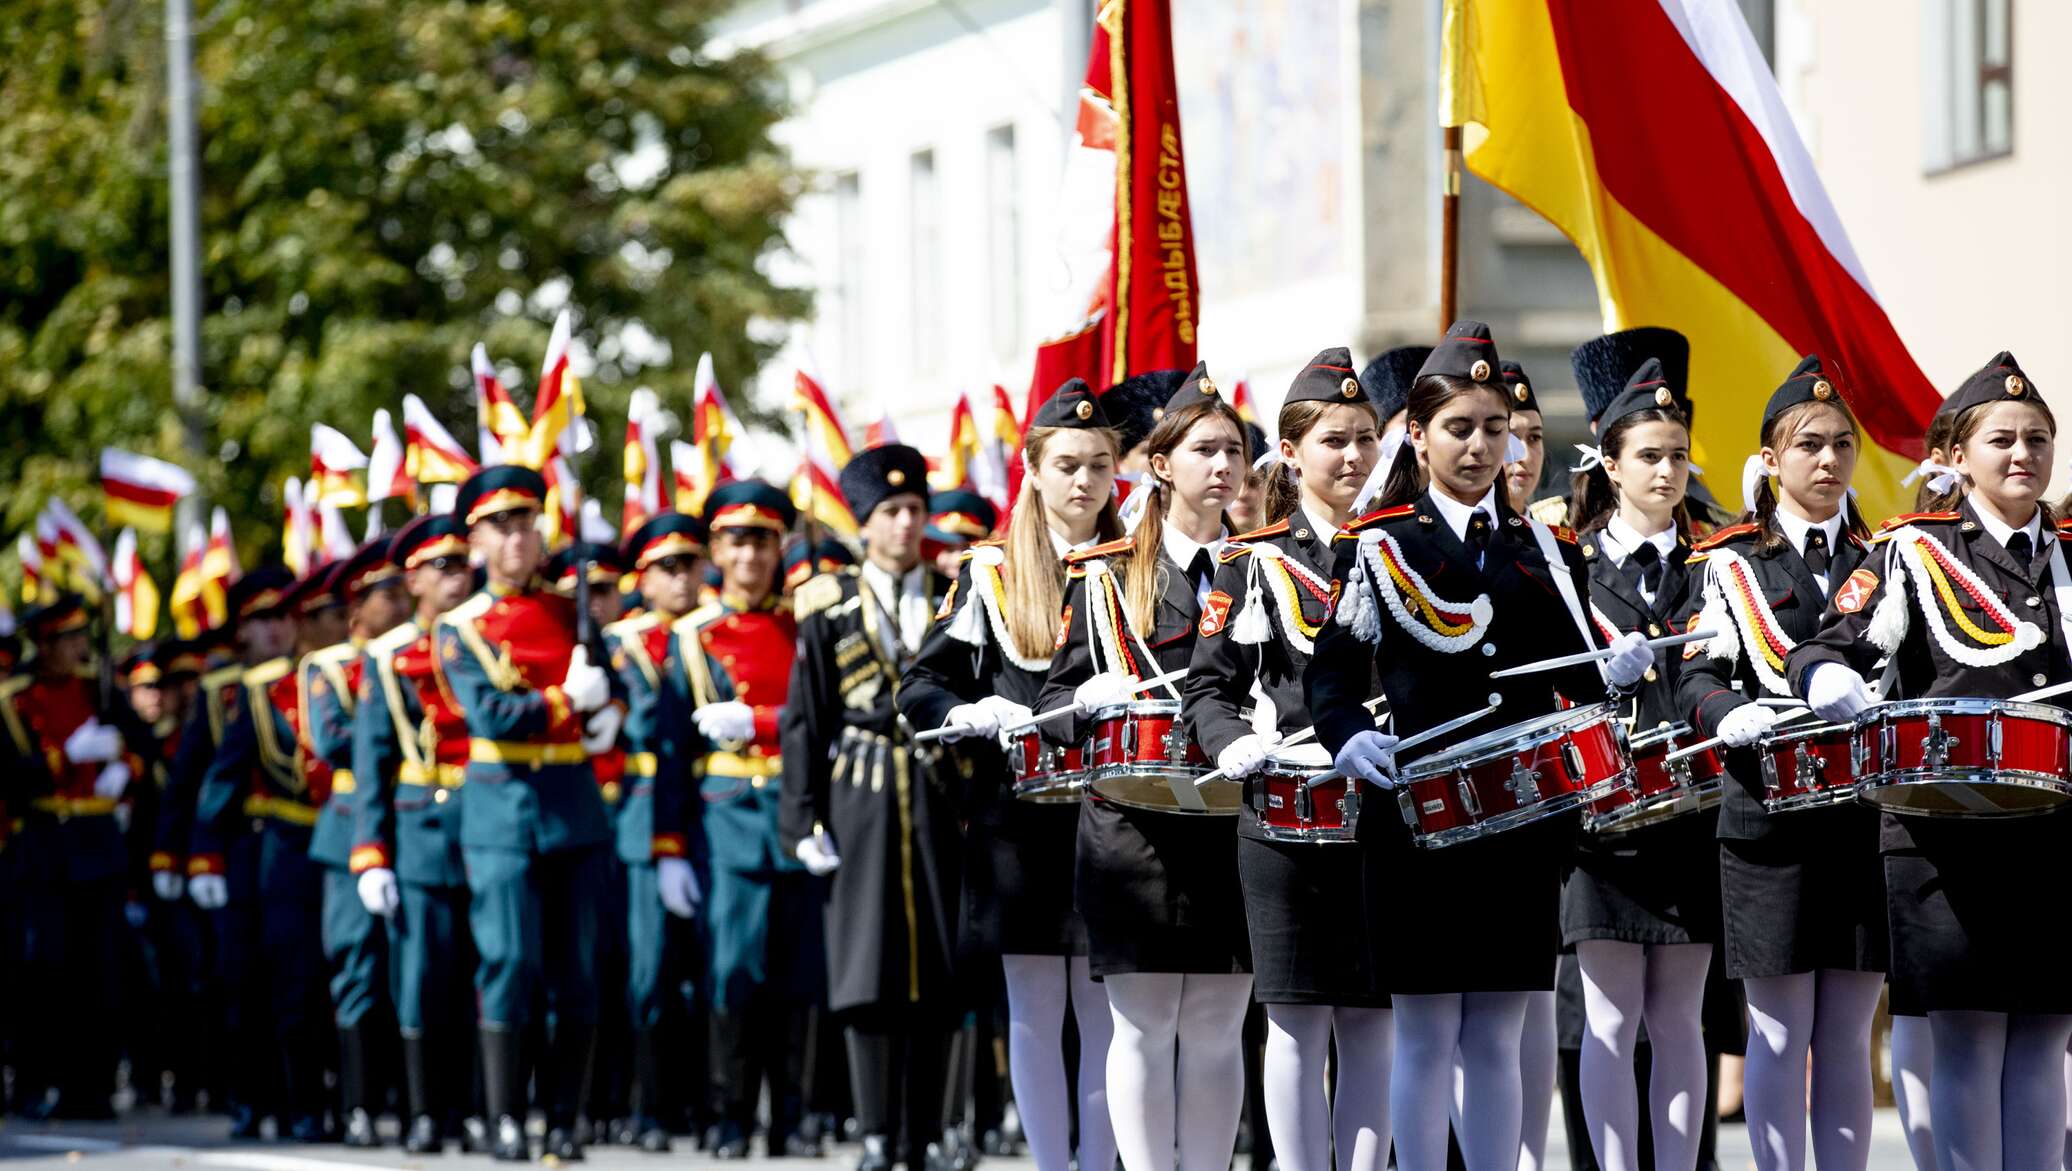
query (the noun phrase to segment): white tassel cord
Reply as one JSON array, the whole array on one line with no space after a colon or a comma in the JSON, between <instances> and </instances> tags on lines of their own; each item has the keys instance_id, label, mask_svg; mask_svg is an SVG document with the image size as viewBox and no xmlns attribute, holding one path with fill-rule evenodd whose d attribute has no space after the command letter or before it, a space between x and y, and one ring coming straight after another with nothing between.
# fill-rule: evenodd
<instances>
[{"instance_id":1,"label":"white tassel cord","mask_svg":"<svg viewBox=\"0 0 2072 1171\"><path fill-rule=\"evenodd\" d=\"M1377 597L1378 588L1372 580L1370 567L1381 539L1380 532L1368 531L1360 534L1352 574L1340 598L1335 620L1363 642L1376 646L1380 645L1382 634Z\"/></svg>"},{"instance_id":2,"label":"white tassel cord","mask_svg":"<svg viewBox=\"0 0 2072 1171\"><path fill-rule=\"evenodd\" d=\"M1493 619L1493 607L1488 595L1483 593L1464 605L1436 598L1429 585L1408 564L1400 546L1386 533L1374 533L1376 544L1370 549L1362 539L1361 557L1381 599L1401 627L1420 643L1435 651L1450 654L1465 652L1479 642ZM1467 621L1459 634L1446 634L1426 624L1410 611L1411 601L1422 602L1433 609L1458 614L1465 610ZM1404 579L1399 586L1388 565L1391 561Z\"/></svg>"},{"instance_id":3,"label":"white tassel cord","mask_svg":"<svg viewBox=\"0 0 2072 1171\"><path fill-rule=\"evenodd\" d=\"M2002 664L2041 644L2045 638L2042 629L2021 619L2003 605L1966 565L1953 557L1936 558L1932 536L1910 525L1889 537L1894 544L1905 543L1896 554L1908 572L1932 637L1950 658L1967 666L1978 668ZM1950 628L1949 617L1937 603L1941 590L1931 570L1930 559L1959 588L1970 594L1993 621L2011 636L2007 641L1994 647L1966 646Z\"/></svg>"}]
</instances>

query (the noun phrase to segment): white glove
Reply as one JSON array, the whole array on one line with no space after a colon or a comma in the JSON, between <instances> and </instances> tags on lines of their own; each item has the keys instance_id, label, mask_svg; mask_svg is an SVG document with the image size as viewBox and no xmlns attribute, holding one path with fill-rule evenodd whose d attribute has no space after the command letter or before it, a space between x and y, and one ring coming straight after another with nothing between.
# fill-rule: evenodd
<instances>
[{"instance_id":1,"label":"white glove","mask_svg":"<svg viewBox=\"0 0 2072 1171\"><path fill-rule=\"evenodd\" d=\"M1611 649L1615 652L1606 664L1607 677L1614 686L1622 689L1630 687L1642 680L1648 669L1654 665L1654 651L1645 645L1646 638L1637 631L1622 635L1611 643Z\"/></svg>"},{"instance_id":2,"label":"white glove","mask_svg":"<svg viewBox=\"0 0 2072 1171\"><path fill-rule=\"evenodd\" d=\"M691 919L695 917L702 898L702 894L692 866L686 858L666 857L656 861L659 897L667 911L678 918Z\"/></svg>"},{"instance_id":3,"label":"white glove","mask_svg":"<svg viewBox=\"0 0 2072 1171\"><path fill-rule=\"evenodd\" d=\"M1357 734L1342 747L1334 757L1334 768L1345 775L1364 780L1385 790L1396 788L1394 748L1401 738L1374 730L1366 730Z\"/></svg>"},{"instance_id":4,"label":"white glove","mask_svg":"<svg viewBox=\"0 0 2072 1171\"><path fill-rule=\"evenodd\" d=\"M1774 710L1759 703L1748 703L1731 711L1721 719L1717 727L1717 735L1728 747L1743 748L1756 744L1777 719Z\"/></svg>"},{"instance_id":5,"label":"white glove","mask_svg":"<svg viewBox=\"0 0 2072 1171\"><path fill-rule=\"evenodd\" d=\"M825 830L820 830L810 837L800 841L795 850L795 856L813 876L824 876L832 873L840 866L841 861L832 838Z\"/></svg>"},{"instance_id":6,"label":"white glove","mask_svg":"<svg viewBox=\"0 0 2072 1171\"><path fill-rule=\"evenodd\" d=\"M1806 702L1823 720L1834 722L1849 721L1875 701L1860 676L1841 663L1826 662L1813 667L1804 685Z\"/></svg>"},{"instance_id":7,"label":"white glove","mask_svg":"<svg viewBox=\"0 0 2072 1171\"><path fill-rule=\"evenodd\" d=\"M172 902L178 900L184 892L185 886L183 875L167 870L152 872L152 884L155 895L162 901Z\"/></svg>"},{"instance_id":8,"label":"white glove","mask_svg":"<svg viewBox=\"0 0 2072 1171\"><path fill-rule=\"evenodd\" d=\"M96 778L93 788L96 797L110 800L119 799L124 793L132 777L131 771L126 763L116 760L105 765Z\"/></svg>"},{"instance_id":9,"label":"white glove","mask_svg":"<svg viewBox=\"0 0 2072 1171\"><path fill-rule=\"evenodd\" d=\"M701 735L713 743L736 744L750 740L754 734L754 712L751 706L743 702L730 700L705 704L694 710L693 719Z\"/></svg>"},{"instance_id":10,"label":"white glove","mask_svg":"<svg viewBox=\"0 0 2072 1171\"><path fill-rule=\"evenodd\" d=\"M561 685L562 694L574 711L584 713L592 712L603 706L609 698L609 680L604 670L591 664L586 646L578 645L573 650L564 680Z\"/></svg>"},{"instance_id":11,"label":"white glove","mask_svg":"<svg viewBox=\"0 0 2072 1171\"><path fill-rule=\"evenodd\" d=\"M1096 675L1082 683L1075 689L1074 702L1086 710L1093 711L1128 702L1137 695L1138 680L1129 675L1117 672L1109 672Z\"/></svg>"},{"instance_id":12,"label":"white glove","mask_svg":"<svg viewBox=\"0 0 2072 1171\"><path fill-rule=\"evenodd\" d=\"M1258 734L1247 734L1230 743L1217 755L1216 766L1226 777L1241 778L1257 770L1265 761L1271 750L1271 745Z\"/></svg>"},{"instance_id":13,"label":"white glove","mask_svg":"<svg viewBox=\"0 0 2072 1171\"><path fill-rule=\"evenodd\" d=\"M594 756L609 751L616 743L626 717L624 709L616 705L608 705L598 709L586 720L580 741L585 752Z\"/></svg>"},{"instance_id":14,"label":"white glove","mask_svg":"<svg viewBox=\"0 0 2072 1171\"><path fill-rule=\"evenodd\" d=\"M393 916L399 905L399 889L397 877L392 868L374 867L360 873L356 882L358 896L369 913L375 916L385 918Z\"/></svg>"},{"instance_id":15,"label":"white glove","mask_svg":"<svg viewBox=\"0 0 2072 1171\"><path fill-rule=\"evenodd\" d=\"M226 878L217 874L194 875L188 884L190 896L197 906L205 910L214 910L224 908L229 901Z\"/></svg>"},{"instance_id":16,"label":"white glove","mask_svg":"<svg viewBox=\"0 0 2072 1171\"><path fill-rule=\"evenodd\" d=\"M64 745L64 752L68 762L76 764L103 763L116 759L122 748L120 734L114 727L102 724L97 719L89 718L68 736Z\"/></svg>"}]
</instances>

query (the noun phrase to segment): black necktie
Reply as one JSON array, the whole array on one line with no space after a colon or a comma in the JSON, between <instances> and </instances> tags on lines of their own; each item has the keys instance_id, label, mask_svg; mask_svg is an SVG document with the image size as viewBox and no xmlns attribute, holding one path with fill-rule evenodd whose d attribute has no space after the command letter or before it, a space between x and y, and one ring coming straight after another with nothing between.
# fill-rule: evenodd
<instances>
[{"instance_id":1,"label":"black necktie","mask_svg":"<svg viewBox=\"0 0 2072 1171\"><path fill-rule=\"evenodd\" d=\"M1487 549L1492 533L1492 528L1489 516L1485 511L1478 509L1471 514L1466 531L1466 543L1469 549L1474 555L1478 569L1483 566Z\"/></svg>"},{"instance_id":2,"label":"black necktie","mask_svg":"<svg viewBox=\"0 0 2072 1171\"><path fill-rule=\"evenodd\" d=\"M1824 577L1828 574L1830 566L1830 554L1824 530L1814 529L1807 534L1803 559L1811 572L1817 576Z\"/></svg>"},{"instance_id":3,"label":"black necktie","mask_svg":"<svg viewBox=\"0 0 2072 1171\"><path fill-rule=\"evenodd\" d=\"M1629 555L1627 569L1637 589L1650 598L1659 589L1663 570L1663 564L1659 548L1650 541L1643 541Z\"/></svg>"},{"instance_id":4,"label":"black necktie","mask_svg":"<svg viewBox=\"0 0 2072 1171\"><path fill-rule=\"evenodd\" d=\"M1207 549L1203 548L1196 553L1189 566L1190 582L1198 594L1204 586L1211 582L1213 577L1213 561Z\"/></svg>"},{"instance_id":5,"label":"black necktie","mask_svg":"<svg viewBox=\"0 0 2072 1171\"><path fill-rule=\"evenodd\" d=\"M2032 542L2026 531L2019 531L2012 534L2006 542L2007 551L2018 566L2026 571L2032 557Z\"/></svg>"}]
</instances>

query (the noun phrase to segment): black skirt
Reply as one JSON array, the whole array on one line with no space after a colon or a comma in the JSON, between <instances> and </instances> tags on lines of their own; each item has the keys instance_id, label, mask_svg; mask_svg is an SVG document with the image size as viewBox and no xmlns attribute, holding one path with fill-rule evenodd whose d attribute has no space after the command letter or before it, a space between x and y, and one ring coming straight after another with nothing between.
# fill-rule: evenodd
<instances>
[{"instance_id":1,"label":"black skirt","mask_svg":"<svg viewBox=\"0 0 2072 1171\"><path fill-rule=\"evenodd\" d=\"M1845 805L1773 816L1769 833L1757 840L1725 839L1718 842L1727 975L1736 979L1789 975L1825 969L1883 972L1887 966L1887 939L1883 877L1877 859L1878 827L1874 809Z\"/></svg>"},{"instance_id":2,"label":"black skirt","mask_svg":"<svg viewBox=\"0 0 2072 1171\"><path fill-rule=\"evenodd\" d=\"M1905 832L1910 848L1888 848L1882 858L1891 938L1891 1011L1905 1016L1952 1010L2047 1014L2072 1013L2072 968L2052 910L2072 888L2072 809L2007 821L1908 818Z\"/></svg>"},{"instance_id":3,"label":"black skirt","mask_svg":"<svg viewBox=\"0 0 2072 1171\"><path fill-rule=\"evenodd\" d=\"M1562 885L1562 937L1565 948L1590 939L1649 945L1718 943L1721 932L1720 866L1714 848L1714 819L1703 813L1693 813L1634 831L1615 834L1580 834Z\"/></svg>"},{"instance_id":4,"label":"black skirt","mask_svg":"<svg viewBox=\"0 0 2072 1171\"><path fill-rule=\"evenodd\" d=\"M1090 971L1095 977L1143 972L1229 974L1249 972L1250 961L1243 902L1237 876L1235 818L1162 813L1121 806L1088 790L1079 807L1075 876L1075 902L1087 930Z\"/></svg>"},{"instance_id":5,"label":"black skirt","mask_svg":"<svg viewBox=\"0 0 2072 1171\"><path fill-rule=\"evenodd\" d=\"M1512 829L1464 844L1429 850L1414 846L1399 818L1382 815L1361 818L1359 830L1366 862L1366 915L1380 987L1395 995L1553 990L1560 940L1561 866L1579 822L1572 814Z\"/></svg>"},{"instance_id":6,"label":"black skirt","mask_svg":"<svg viewBox=\"0 0 2072 1171\"><path fill-rule=\"evenodd\" d=\"M977 811L966 837L962 950L968 956L1015 954L1040 955L1086 955L1087 934L1074 906L1073 887L1079 811L1075 803L1035 804L1004 796L998 805Z\"/></svg>"},{"instance_id":7,"label":"black skirt","mask_svg":"<svg viewBox=\"0 0 2072 1171\"><path fill-rule=\"evenodd\" d=\"M1239 835L1237 854L1254 975L1254 996L1261 1004L1312 1004L1352 1007L1388 1007L1389 999L1376 974L1363 919L1364 846L1357 844L1307 844L1267 841Z\"/></svg>"}]
</instances>

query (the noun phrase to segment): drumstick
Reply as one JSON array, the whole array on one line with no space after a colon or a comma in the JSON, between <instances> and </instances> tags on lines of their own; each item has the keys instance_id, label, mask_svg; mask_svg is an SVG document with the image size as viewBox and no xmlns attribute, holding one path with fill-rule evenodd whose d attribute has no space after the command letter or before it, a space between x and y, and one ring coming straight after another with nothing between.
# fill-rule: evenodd
<instances>
[{"instance_id":1,"label":"drumstick","mask_svg":"<svg viewBox=\"0 0 2072 1171\"><path fill-rule=\"evenodd\" d=\"M1272 747L1273 750L1294 746L1314 739L1317 734L1317 728L1313 725L1290 735L1287 739L1276 741ZM1222 779L1226 772L1219 767L1195 779L1194 784L1198 788L1212 781ZM1363 707L1371 714L1386 701L1386 696L1377 696L1363 703Z\"/></svg>"},{"instance_id":2,"label":"drumstick","mask_svg":"<svg viewBox=\"0 0 2072 1171\"><path fill-rule=\"evenodd\" d=\"M1001 734L1013 735L1053 720L1084 711L1088 705L1076 702L1065 707L1039 715L1028 721L1000 729ZM1134 694L1184 678L1188 673L1188 668L1181 668L1133 684L1129 690ZM933 731L936 736L941 735L950 730L948 726Z\"/></svg>"},{"instance_id":3,"label":"drumstick","mask_svg":"<svg viewBox=\"0 0 2072 1171\"><path fill-rule=\"evenodd\" d=\"M2010 698L2009 702L2029 702L2049 698L2072 691L2072 682L2067 682L2019 694Z\"/></svg>"},{"instance_id":4,"label":"drumstick","mask_svg":"<svg viewBox=\"0 0 2072 1171\"><path fill-rule=\"evenodd\" d=\"M1608 659L1618 653L1614 648L1606 648L1567 655L1511 667L1492 672L1488 677L1493 680L1547 671L1584 663ZM1707 629L1670 635L1646 641L1642 645L1651 649L1665 648L1708 639L1716 636L1717 631Z\"/></svg>"},{"instance_id":5,"label":"drumstick","mask_svg":"<svg viewBox=\"0 0 2072 1171\"><path fill-rule=\"evenodd\" d=\"M1753 701L1761 706L1785 709L1797 708L1806 706L1805 701L1795 698L1764 697Z\"/></svg>"},{"instance_id":6,"label":"drumstick","mask_svg":"<svg viewBox=\"0 0 2072 1171\"><path fill-rule=\"evenodd\" d=\"M1723 743L1723 738L1716 736L1667 754L1662 758L1665 765L1700 753ZM1804 709L1780 717L1773 721L1772 727L1799 720L1813 714L1812 709ZM1801 706L1794 702L1793 707Z\"/></svg>"},{"instance_id":7,"label":"drumstick","mask_svg":"<svg viewBox=\"0 0 2072 1171\"><path fill-rule=\"evenodd\" d=\"M1496 711L1499 705L1492 703L1480 709L1449 720L1402 739L1390 750L1393 754L1417 746L1466 726ZM1334 770L1310 779L1305 783L1311 788L1343 775Z\"/></svg>"}]
</instances>

